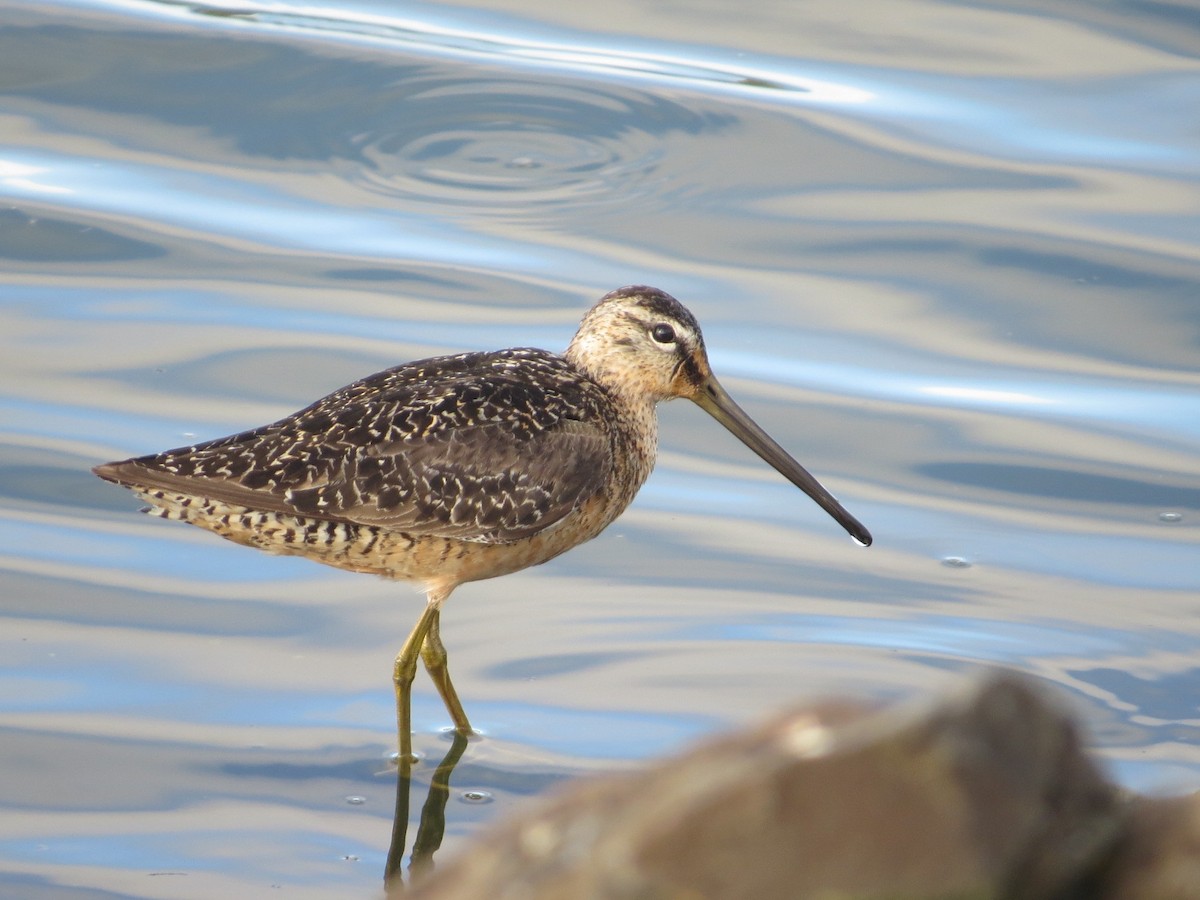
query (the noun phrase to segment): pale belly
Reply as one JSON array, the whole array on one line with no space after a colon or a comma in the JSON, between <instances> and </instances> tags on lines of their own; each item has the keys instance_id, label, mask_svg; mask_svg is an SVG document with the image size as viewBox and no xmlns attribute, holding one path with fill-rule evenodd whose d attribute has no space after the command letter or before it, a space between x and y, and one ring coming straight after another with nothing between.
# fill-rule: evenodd
<instances>
[{"instance_id":1,"label":"pale belly","mask_svg":"<svg viewBox=\"0 0 1200 900\"><path fill-rule=\"evenodd\" d=\"M511 543L484 543L430 535L411 535L383 528L266 512L163 491L134 489L136 494L151 505L150 514L196 525L237 543L272 553L301 556L342 569L451 588L462 583L500 576L542 563L596 536L623 511L630 501L622 496L596 497L544 531Z\"/></svg>"}]
</instances>

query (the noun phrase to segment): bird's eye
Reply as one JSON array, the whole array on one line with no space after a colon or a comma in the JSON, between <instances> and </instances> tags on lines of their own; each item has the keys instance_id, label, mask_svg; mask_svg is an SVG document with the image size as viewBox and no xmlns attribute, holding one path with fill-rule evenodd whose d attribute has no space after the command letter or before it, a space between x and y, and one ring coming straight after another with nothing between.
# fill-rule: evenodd
<instances>
[{"instance_id":1,"label":"bird's eye","mask_svg":"<svg viewBox=\"0 0 1200 900\"><path fill-rule=\"evenodd\" d=\"M663 323L658 323L651 330L651 335L655 341L664 344L674 343L676 339L675 331L669 324Z\"/></svg>"}]
</instances>

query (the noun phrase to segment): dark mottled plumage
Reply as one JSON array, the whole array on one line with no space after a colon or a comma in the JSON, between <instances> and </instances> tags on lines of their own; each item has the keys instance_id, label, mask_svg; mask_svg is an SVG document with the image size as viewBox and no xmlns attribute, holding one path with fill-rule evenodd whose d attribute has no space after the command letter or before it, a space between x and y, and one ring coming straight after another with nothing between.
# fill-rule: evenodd
<instances>
[{"instance_id":1,"label":"dark mottled plumage","mask_svg":"<svg viewBox=\"0 0 1200 900\"><path fill-rule=\"evenodd\" d=\"M113 474L137 473L138 485L195 494L241 507L486 543L512 542L555 524L604 485L612 469L610 437L596 425L610 400L603 389L578 373L562 357L537 349L514 349L412 362L368 376L275 423L213 441L122 462Z\"/></svg>"},{"instance_id":2,"label":"dark mottled plumage","mask_svg":"<svg viewBox=\"0 0 1200 900\"><path fill-rule=\"evenodd\" d=\"M95 467L97 475L130 488L163 515L207 528L223 537L273 552L301 554L342 568L423 582L428 606L396 659L394 674L402 755L411 752L409 693L418 655L422 656L458 729L466 734L469 724L450 681L439 633L440 605L458 585L539 564L596 535L625 509L653 468L657 438L657 402L683 396L701 406L832 515L861 543L871 543L868 531L728 397L709 367L698 323L677 300L654 288L636 286L613 291L589 310L563 356L529 348L465 354L409 363L364 378L271 425L189 447Z\"/></svg>"}]
</instances>

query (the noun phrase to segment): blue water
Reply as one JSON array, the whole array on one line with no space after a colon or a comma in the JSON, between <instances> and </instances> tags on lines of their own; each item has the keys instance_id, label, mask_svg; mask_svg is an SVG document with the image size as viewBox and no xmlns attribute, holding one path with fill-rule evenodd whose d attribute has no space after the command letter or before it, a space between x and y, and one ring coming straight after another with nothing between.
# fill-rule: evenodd
<instances>
[{"instance_id":1,"label":"blue water","mask_svg":"<svg viewBox=\"0 0 1200 900\"><path fill-rule=\"evenodd\" d=\"M392 658L422 604L414 589L232 546L198 530L137 515L137 499L90 476L90 466L270 422L356 377L412 357L517 344L562 349L589 303L624 283L652 283L680 297L702 322L714 368L732 394L874 532L875 546L860 549L814 506L689 403L664 406L660 466L631 509L600 538L539 569L460 589L445 609L444 632L459 693L479 730L454 774L443 855L481 826L571 775L618 769L810 697L835 693L882 699L933 694L986 665L1007 665L1040 679L1076 713L1115 779L1139 791L1200 787L1200 133L1200 13L1188 6L872 2L679 8L624 2L567 7L356 3L0 2L0 873L5 897L75 889L131 897L378 895L394 809ZM414 707L418 751L411 833L435 764L448 749L442 703L421 675Z\"/></svg>"}]
</instances>

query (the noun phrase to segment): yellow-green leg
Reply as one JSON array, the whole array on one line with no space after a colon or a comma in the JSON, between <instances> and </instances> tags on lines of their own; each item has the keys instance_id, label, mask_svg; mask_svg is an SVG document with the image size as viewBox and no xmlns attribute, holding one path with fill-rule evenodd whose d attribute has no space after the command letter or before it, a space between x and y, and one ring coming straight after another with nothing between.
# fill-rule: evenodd
<instances>
[{"instance_id":1,"label":"yellow-green leg","mask_svg":"<svg viewBox=\"0 0 1200 900\"><path fill-rule=\"evenodd\" d=\"M412 751L411 689L416 672L417 662L430 629L438 619L440 604L450 592L430 589L427 595L427 604L411 633L406 640L395 660L394 667L394 683L396 702L400 760L410 760L414 759Z\"/></svg>"},{"instance_id":2,"label":"yellow-green leg","mask_svg":"<svg viewBox=\"0 0 1200 900\"><path fill-rule=\"evenodd\" d=\"M424 664L440 695L458 733L468 737L473 731L453 685L448 670L448 655L440 636L440 610L436 608L424 639L421 654Z\"/></svg>"}]
</instances>

